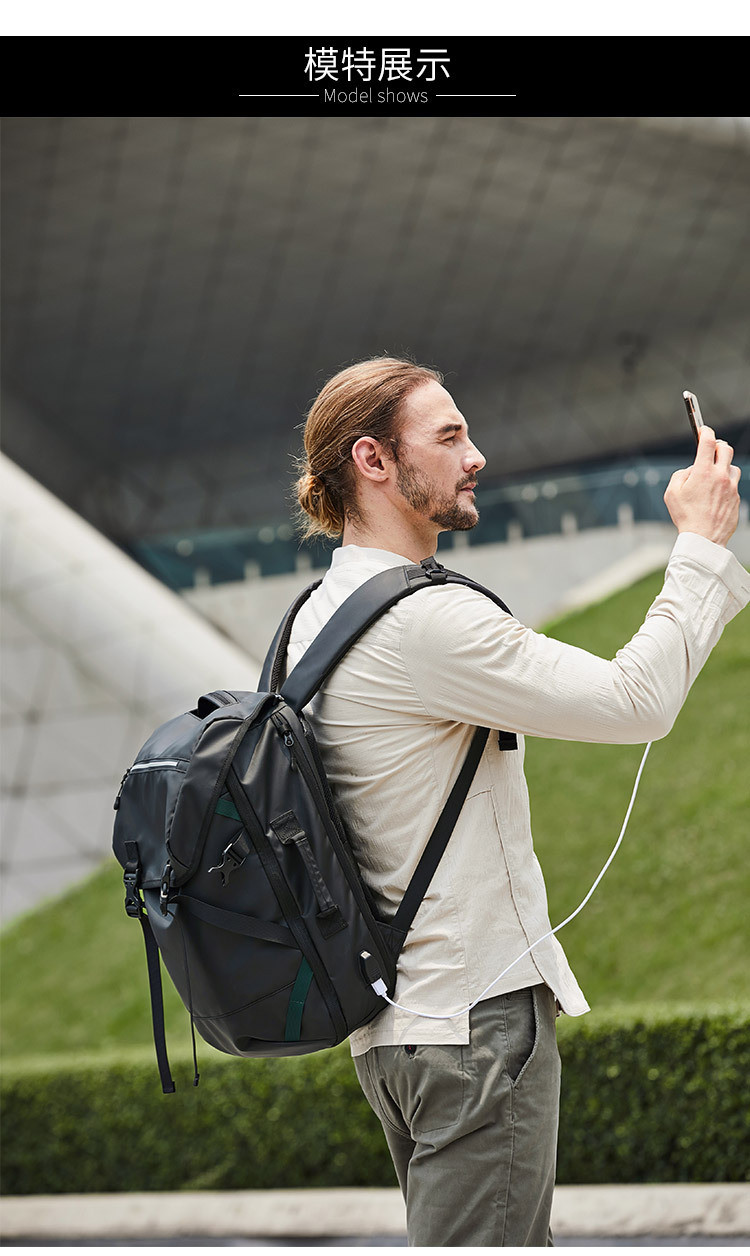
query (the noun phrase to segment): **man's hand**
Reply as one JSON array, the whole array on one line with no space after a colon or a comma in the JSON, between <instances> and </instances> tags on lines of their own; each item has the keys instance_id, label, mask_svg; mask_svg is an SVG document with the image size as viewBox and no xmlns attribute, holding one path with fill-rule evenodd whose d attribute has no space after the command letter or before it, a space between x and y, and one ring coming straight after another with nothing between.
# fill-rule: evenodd
<instances>
[{"instance_id":1,"label":"man's hand","mask_svg":"<svg viewBox=\"0 0 750 1256\"><path fill-rule=\"evenodd\" d=\"M737 527L739 508L738 484L741 472L732 462L734 450L726 441L716 439L713 429L705 426L700 429L700 438L694 464L690 468L676 471L672 476L663 499L679 532L697 533L718 544L725 546Z\"/></svg>"}]
</instances>

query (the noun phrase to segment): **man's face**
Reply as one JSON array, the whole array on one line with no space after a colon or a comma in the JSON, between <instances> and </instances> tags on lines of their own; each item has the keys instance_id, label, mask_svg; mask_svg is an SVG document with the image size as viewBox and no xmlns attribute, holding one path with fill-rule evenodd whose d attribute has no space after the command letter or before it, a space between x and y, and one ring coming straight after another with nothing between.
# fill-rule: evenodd
<instances>
[{"instance_id":1,"label":"man's face","mask_svg":"<svg viewBox=\"0 0 750 1256\"><path fill-rule=\"evenodd\" d=\"M470 440L466 422L447 391L436 381L429 381L415 389L407 396L403 409L403 421L399 436L396 486L407 506L420 515L429 519L443 530L459 531L473 528L480 518L473 498L477 472L485 466L485 459Z\"/></svg>"}]
</instances>

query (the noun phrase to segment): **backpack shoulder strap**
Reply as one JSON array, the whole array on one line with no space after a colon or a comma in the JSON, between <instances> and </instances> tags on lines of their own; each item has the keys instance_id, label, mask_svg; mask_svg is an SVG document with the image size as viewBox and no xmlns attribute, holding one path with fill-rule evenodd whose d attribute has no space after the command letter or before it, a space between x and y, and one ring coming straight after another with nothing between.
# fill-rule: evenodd
<instances>
[{"instance_id":1,"label":"backpack shoulder strap","mask_svg":"<svg viewBox=\"0 0 750 1256\"><path fill-rule=\"evenodd\" d=\"M461 574L446 569L431 557L418 564L390 568L375 575L354 591L337 610L308 648L281 688L281 696L298 714L311 699L325 679L354 643L378 618L405 596L434 584L457 583L486 595L507 614L512 612L496 594ZM399 949L440 862L470 788L489 735L488 728L476 727L467 754L436 824L427 842L392 924ZM498 745L503 750L517 749L516 734L498 731ZM303 595L287 614L295 613L306 599ZM286 637L285 652L291 631L291 624Z\"/></svg>"},{"instance_id":2,"label":"backpack shoulder strap","mask_svg":"<svg viewBox=\"0 0 750 1256\"><path fill-rule=\"evenodd\" d=\"M507 613L511 613L503 601L494 593L466 576L446 569L430 557L421 563L390 568L373 576L352 593L336 611L310 645L281 688L281 696L298 713L307 705L329 674L363 633L382 615L404 597L435 584L458 583L482 593ZM305 599L299 600L286 616L299 609ZM286 639L287 645L291 632L291 623Z\"/></svg>"},{"instance_id":3,"label":"backpack shoulder strap","mask_svg":"<svg viewBox=\"0 0 750 1256\"><path fill-rule=\"evenodd\" d=\"M485 747L489 733L488 728L476 727L466 756L442 811L428 840L396 913L390 924L395 931L405 937L430 884L444 853L467 796Z\"/></svg>"}]
</instances>

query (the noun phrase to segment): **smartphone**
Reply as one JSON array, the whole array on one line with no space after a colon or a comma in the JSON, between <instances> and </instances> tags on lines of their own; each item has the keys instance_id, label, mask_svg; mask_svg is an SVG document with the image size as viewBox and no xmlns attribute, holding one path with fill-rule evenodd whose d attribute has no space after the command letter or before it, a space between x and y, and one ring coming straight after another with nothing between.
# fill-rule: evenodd
<instances>
[{"instance_id":1,"label":"smartphone","mask_svg":"<svg viewBox=\"0 0 750 1256\"><path fill-rule=\"evenodd\" d=\"M697 396L689 391L683 391L683 397L686 407L688 415L697 443L699 439L700 428L704 425Z\"/></svg>"}]
</instances>

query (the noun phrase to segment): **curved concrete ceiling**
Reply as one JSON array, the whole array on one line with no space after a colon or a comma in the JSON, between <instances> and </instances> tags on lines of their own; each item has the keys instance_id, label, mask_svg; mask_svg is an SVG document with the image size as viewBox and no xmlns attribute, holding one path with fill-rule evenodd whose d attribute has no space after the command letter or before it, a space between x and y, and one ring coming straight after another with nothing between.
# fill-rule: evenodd
<instances>
[{"instance_id":1,"label":"curved concrete ceiling","mask_svg":"<svg viewBox=\"0 0 750 1256\"><path fill-rule=\"evenodd\" d=\"M721 429L747 422L750 199L748 118L416 118L18 117L3 120L4 447L11 458L120 544L181 530L279 523L288 518L291 456L299 447L298 424L324 378L347 362L377 353L406 353L439 367L489 461L484 482L566 463L640 451L686 434L681 389L698 391L707 417Z\"/></svg>"}]
</instances>

